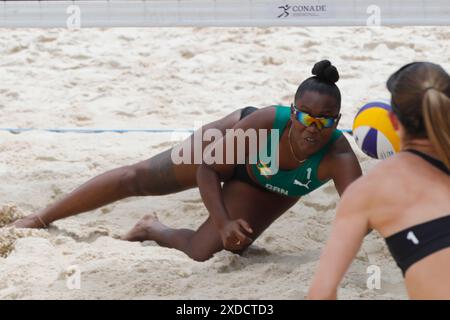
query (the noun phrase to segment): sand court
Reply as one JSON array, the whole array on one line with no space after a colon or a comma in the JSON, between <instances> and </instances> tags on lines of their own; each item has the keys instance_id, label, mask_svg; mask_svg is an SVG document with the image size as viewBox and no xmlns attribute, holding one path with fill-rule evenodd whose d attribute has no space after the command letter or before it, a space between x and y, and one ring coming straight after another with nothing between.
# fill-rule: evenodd
<instances>
[{"instance_id":1,"label":"sand court","mask_svg":"<svg viewBox=\"0 0 450 320\"><path fill-rule=\"evenodd\" d=\"M216 120L237 109L250 105L262 107L274 104L290 105L298 84L309 76L314 63L326 57L338 67L341 78L337 84L342 92L342 117L339 128L350 128L358 108L368 101L388 97L384 82L392 72L407 62L424 60L436 62L449 70L450 35L447 27L414 27L388 28L336 27L274 28L187 28L46 30L36 29L0 30L0 128L115 128L120 129L163 128L192 128ZM131 243L117 239L147 213L156 213L162 222L174 227L197 228L208 215L197 188L168 196L129 198L90 212L55 222L48 230L0 229L0 299L304 299L334 216L339 197L331 182L302 199L265 231L243 256L222 251L206 262L195 262L179 251L158 247L155 242ZM0 228L24 215L41 209L94 176L114 168L144 160L175 145L183 135L178 133L109 132L92 134L31 131L18 134L0 130ZM380 236L373 232L366 239L341 286L339 297L346 299L407 299L402 276ZM381 289L367 289L369 265L382 265ZM378 162L359 151L351 136L347 135L366 173ZM80 289L71 289L66 285L74 266L81 272Z\"/></svg>"}]
</instances>

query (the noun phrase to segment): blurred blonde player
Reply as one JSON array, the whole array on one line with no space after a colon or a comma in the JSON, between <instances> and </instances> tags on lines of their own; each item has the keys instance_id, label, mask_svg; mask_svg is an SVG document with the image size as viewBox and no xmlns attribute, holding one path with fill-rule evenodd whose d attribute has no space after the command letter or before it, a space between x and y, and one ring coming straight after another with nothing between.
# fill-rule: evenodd
<instances>
[{"instance_id":1,"label":"blurred blonde player","mask_svg":"<svg viewBox=\"0 0 450 320\"><path fill-rule=\"evenodd\" d=\"M347 188L341 200L328 242L324 249L308 295L309 299L332 299L337 297L337 289L347 269L360 247L364 237L370 229L375 229L384 237L391 253L403 273L409 297L413 299L450 299L450 179L449 175L450 159L450 76L441 66L426 62L416 62L404 66L389 78L387 86L392 95L391 102L393 111L390 115L391 120L401 139L401 152L381 163L365 176L360 178Z\"/></svg>"}]
</instances>

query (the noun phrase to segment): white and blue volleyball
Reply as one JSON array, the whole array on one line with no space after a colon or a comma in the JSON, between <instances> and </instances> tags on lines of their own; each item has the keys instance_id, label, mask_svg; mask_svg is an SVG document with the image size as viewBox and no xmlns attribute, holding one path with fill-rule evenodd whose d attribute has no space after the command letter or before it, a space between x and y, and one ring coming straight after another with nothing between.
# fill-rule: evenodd
<instances>
[{"instance_id":1,"label":"white and blue volleyball","mask_svg":"<svg viewBox=\"0 0 450 320\"><path fill-rule=\"evenodd\" d=\"M386 159L400 150L400 139L389 118L389 113L392 109L389 103L381 100L370 102L361 107L354 119L353 128L353 136L357 144L362 151L369 156L376 159Z\"/></svg>"}]
</instances>

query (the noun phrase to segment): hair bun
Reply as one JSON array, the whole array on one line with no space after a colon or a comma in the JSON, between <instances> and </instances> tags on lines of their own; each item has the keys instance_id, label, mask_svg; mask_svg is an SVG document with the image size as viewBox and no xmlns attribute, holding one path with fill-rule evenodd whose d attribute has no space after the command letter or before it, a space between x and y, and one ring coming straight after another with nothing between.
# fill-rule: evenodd
<instances>
[{"instance_id":1,"label":"hair bun","mask_svg":"<svg viewBox=\"0 0 450 320\"><path fill-rule=\"evenodd\" d=\"M313 68L312 70L312 74L318 77L320 80L332 83L336 83L339 79L339 74L336 67L332 65L330 61L328 60L323 60L321 61L316 63Z\"/></svg>"}]
</instances>

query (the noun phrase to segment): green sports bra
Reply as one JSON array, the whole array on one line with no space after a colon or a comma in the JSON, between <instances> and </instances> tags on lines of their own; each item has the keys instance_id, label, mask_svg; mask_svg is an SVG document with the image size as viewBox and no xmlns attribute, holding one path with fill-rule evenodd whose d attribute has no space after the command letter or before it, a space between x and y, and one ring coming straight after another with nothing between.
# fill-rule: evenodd
<instances>
[{"instance_id":1,"label":"green sports bra","mask_svg":"<svg viewBox=\"0 0 450 320\"><path fill-rule=\"evenodd\" d=\"M277 193L287 196L291 196L296 197L305 195L311 192L327 182L318 179L317 175L319 164L330 147L343 133L339 130L334 130L330 141L321 149L310 157L296 169L290 170L281 170L280 168L276 174L271 174L270 162L266 163L260 159L258 154L256 164L251 164L251 170L259 185L268 190ZM280 138L290 119L290 108L285 106L275 106L276 111L273 129L279 129ZM271 157L271 136L269 133L266 148L267 157ZM278 151L279 140L275 144Z\"/></svg>"}]
</instances>

